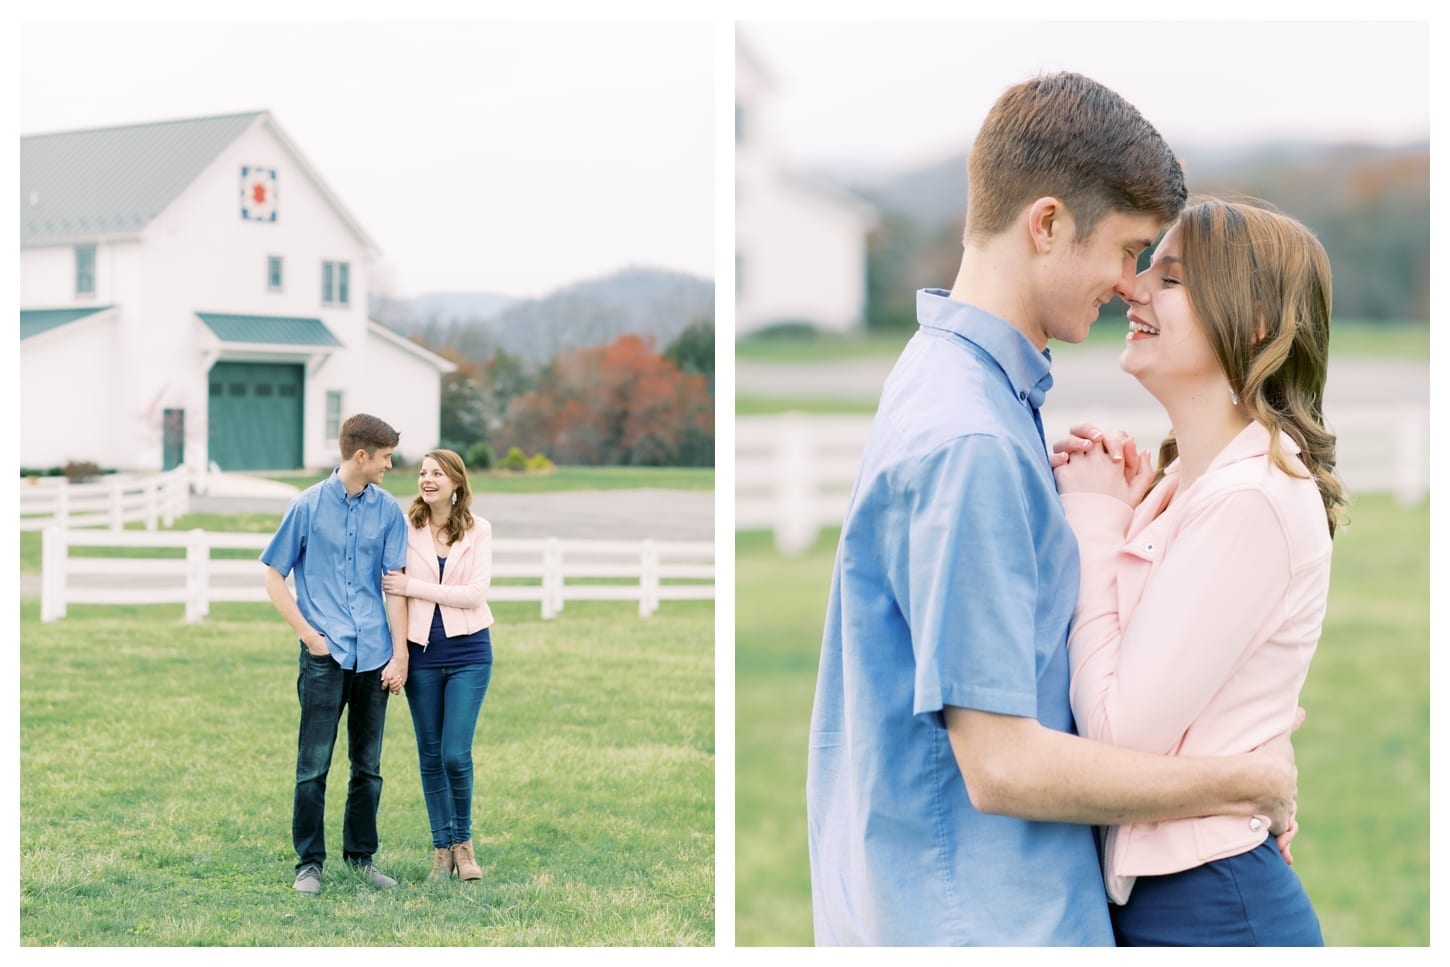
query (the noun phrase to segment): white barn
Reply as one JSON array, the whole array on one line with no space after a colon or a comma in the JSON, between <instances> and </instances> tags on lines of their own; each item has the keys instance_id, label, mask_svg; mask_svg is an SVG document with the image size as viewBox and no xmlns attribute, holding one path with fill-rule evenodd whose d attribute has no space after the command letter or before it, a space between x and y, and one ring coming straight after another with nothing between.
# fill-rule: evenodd
<instances>
[{"instance_id":1,"label":"white barn","mask_svg":"<svg viewBox=\"0 0 1450 967\"><path fill-rule=\"evenodd\" d=\"M399 451L415 457L438 443L440 381L454 364L392 333L366 316L370 270L380 251L267 111L22 137L20 156L20 466L47 467L81 459L124 470L218 467L227 472L335 466L338 423L353 412L372 412L400 430Z\"/></svg>"},{"instance_id":2,"label":"white barn","mask_svg":"<svg viewBox=\"0 0 1450 967\"><path fill-rule=\"evenodd\" d=\"M860 327L864 321L866 302L866 238L874 223L875 212L867 203L838 190L811 182L787 171L773 154L768 134L768 106L773 80L763 65L737 34L735 123L736 161L736 336L781 323L806 323L819 329L842 332Z\"/></svg>"}]
</instances>

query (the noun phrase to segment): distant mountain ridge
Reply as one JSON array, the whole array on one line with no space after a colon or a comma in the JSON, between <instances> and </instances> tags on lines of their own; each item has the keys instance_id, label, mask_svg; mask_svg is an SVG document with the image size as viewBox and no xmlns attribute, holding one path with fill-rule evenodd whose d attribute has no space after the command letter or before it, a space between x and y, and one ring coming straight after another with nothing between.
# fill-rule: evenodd
<instances>
[{"instance_id":1,"label":"distant mountain ridge","mask_svg":"<svg viewBox=\"0 0 1450 967\"><path fill-rule=\"evenodd\" d=\"M465 359L485 360L499 350L540 362L566 349L609 343L626 332L653 337L657 348L663 348L692 322L714 317L714 282L683 272L634 267L604 277L575 283L537 299L517 300L491 293L460 293L432 294L406 300L370 299L372 317L402 335L420 335L433 349L452 348Z\"/></svg>"},{"instance_id":2,"label":"distant mountain ridge","mask_svg":"<svg viewBox=\"0 0 1450 967\"><path fill-rule=\"evenodd\" d=\"M1265 170L1336 167L1429 155L1429 144L1422 142L1388 146L1329 142L1277 142L1243 146L1186 145L1178 149L1191 190L1222 191L1240 181L1256 182ZM901 172L870 172L859 169L820 169L813 173L821 179L857 195L887 213L905 218L929 233L961 220L967 205L967 147L934 163Z\"/></svg>"},{"instance_id":3,"label":"distant mountain ridge","mask_svg":"<svg viewBox=\"0 0 1450 967\"><path fill-rule=\"evenodd\" d=\"M1231 147L1194 145L1178 147L1191 195L1219 196L1228 200L1263 200L1305 224L1322 243L1333 270L1333 306L1336 319L1385 320L1429 320L1430 264L1430 147L1426 141L1392 145L1286 142ZM967 188L966 149L939 162L903 173L837 172L854 180L836 183L874 205L882 216L869 241L868 304L874 326L911 326L915 321L914 291L950 283L960 263Z\"/></svg>"},{"instance_id":4,"label":"distant mountain ridge","mask_svg":"<svg viewBox=\"0 0 1450 967\"><path fill-rule=\"evenodd\" d=\"M399 299L383 296L371 296L369 302L369 313L371 318L404 335L422 331L430 322L449 326L457 323L488 319L520 301L517 297L485 292L436 292L422 294L416 297Z\"/></svg>"}]
</instances>

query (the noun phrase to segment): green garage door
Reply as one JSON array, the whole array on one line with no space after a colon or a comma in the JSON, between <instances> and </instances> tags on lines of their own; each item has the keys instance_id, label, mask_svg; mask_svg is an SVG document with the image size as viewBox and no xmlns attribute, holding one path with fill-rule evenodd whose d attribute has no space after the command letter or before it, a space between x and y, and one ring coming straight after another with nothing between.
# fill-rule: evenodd
<instances>
[{"instance_id":1,"label":"green garage door","mask_svg":"<svg viewBox=\"0 0 1450 967\"><path fill-rule=\"evenodd\" d=\"M209 374L209 459L225 471L296 469L302 466L302 423L303 366L299 364L280 364L217 362Z\"/></svg>"}]
</instances>

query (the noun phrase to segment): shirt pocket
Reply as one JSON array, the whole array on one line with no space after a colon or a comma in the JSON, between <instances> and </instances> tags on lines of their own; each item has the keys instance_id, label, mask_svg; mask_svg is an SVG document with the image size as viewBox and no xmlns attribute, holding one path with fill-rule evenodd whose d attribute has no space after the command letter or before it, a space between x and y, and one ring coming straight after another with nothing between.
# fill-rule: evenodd
<instances>
[{"instance_id":1,"label":"shirt pocket","mask_svg":"<svg viewBox=\"0 0 1450 967\"><path fill-rule=\"evenodd\" d=\"M356 548L359 565L370 561L376 561L380 570L382 562L381 558L384 535L384 523L380 515L369 520L366 526L361 527L356 539Z\"/></svg>"}]
</instances>

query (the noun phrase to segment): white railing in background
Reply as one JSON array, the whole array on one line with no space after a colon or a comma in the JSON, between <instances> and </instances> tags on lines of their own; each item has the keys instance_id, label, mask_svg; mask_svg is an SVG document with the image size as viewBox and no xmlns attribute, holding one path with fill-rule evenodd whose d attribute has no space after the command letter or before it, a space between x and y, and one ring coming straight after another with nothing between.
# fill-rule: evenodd
<instances>
[{"instance_id":1,"label":"white railing in background","mask_svg":"<svg viewBox=\"0 0 1450 967\"><path fill-rule=\"evenodd\" d=\"M871 426L870 416L788 414L736 418L736 530L772 530L778 551L788 555L801 554L813 544L821 528L839 525L844 519L852 486ZM1350 493L1391 492L1403 507L1424 501L1429 489L1429 408L1408 404L1360 407L1327 415L1327 424L1337 436L1337 471ZM1133 434L1139 446L1150 450L1155 459L1167 423L1160 411L1147 408L1096 408L1061 416L1044 411L1044 427L1048 444L1066 436L1069 426L1088 421L1106 429L1123 429Z\"/></svg>"},{"instance_id":2,"label":"white railing in background","mask_svg":"<svg viewBox=\"0 0 1450 967\"><path fill-rule=\"evenodd\" d=\"M64 478L24 478L19 487L19 526L22 531L43 529L52 526L64 528L106 527L120 531L126 523L143 522L148 530L155 530L158 525L170 527L176 518L187 514L190 488L188 472L184 466L167 472L150 476L114 476L92 482L72 484Z\"/></svg>"},{"instance_id":3,"label":"white railing in background","mask_svg":"<svg viewBox=\"0 0 1450 967\"><path fill-rule=\"evenodd\" d=\"M212 558L213 549L263 550L272 537L268 534L210 532L199 530L171 532L71 530L53 526L42 533L41 620L48 623L64 617L70 604L184 604L186 622L201 621L215 602L267 602L262 564L254 558ZM714 600L714 547L712 542L549 540L495 540L493 579L533 579L533 584L493 584L488 595L490 601L539 601L544 619L556 618L569 600L637 600L640 617L652 616L663 600ZM95 557L72 554L72 548L168 548L185 550L184 558ZM597 583L600 579L633 583Z\"/></svg>"}]
</instances>

